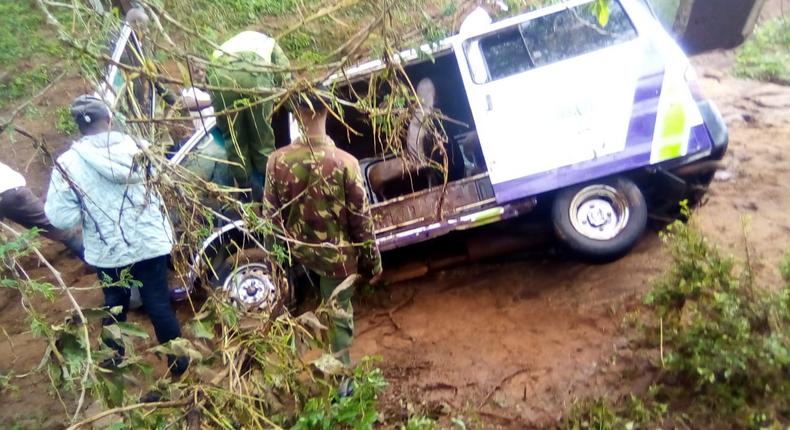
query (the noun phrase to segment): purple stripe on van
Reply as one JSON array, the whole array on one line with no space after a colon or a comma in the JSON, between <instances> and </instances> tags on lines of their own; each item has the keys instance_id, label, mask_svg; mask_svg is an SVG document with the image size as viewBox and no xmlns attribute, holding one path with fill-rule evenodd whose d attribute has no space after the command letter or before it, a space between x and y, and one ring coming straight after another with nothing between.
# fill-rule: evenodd
<instances>
[{"instance_id":1,"label":"purple stripe on van","mask_svg":"<svg viewBox=\"0 0 790 430\"><path fill-rule=\"evenodd\" d=\"M650 165L650 153L652 144L648 142L647 144L629 146L624 151L604 157L573 165L560 168L552 171L493 185L498 203L506 202L526 196L531 196L550 191L631 170ZM712 141L704 124L692 127L687 155L699 154L706 157L712 147Z\"/></svg>"},{"instance_id":2,"label":"purple stripe on van","mask_svg":"<svg viewBox=\"0 0 790 430\"><path fill-rule=\"evenodd\" d=\"M699 125L692 127L688 150L687 153L692 154L703 151L710 151L713 147L713 142L704 123Z\"/></svg>"},{"instance_id":3,"label":"purple stripe on van","mask_svg":"<svg viewBox=\"0 0 790 430\"><path fill-rule=\"evenodd\" d=\"M628 147L622 152L546 172L493 185L496 198L499 203L507 202L527 196L532 196L576 184L649 165L650 159L650 144Z\"/></svg>"},{"instance_id":4,"label":"purple stripe on van","mask_svg":"<svg viewBox=\"0 0 790 430\"><path fill-rule=\"evenodd\" d=\"M647 76L640 77L634 99L635 104L650 99L658 98L660 95L664 77L664 72L663 72Z\"/></svg>"},{"instance_id":5,"label":"purple stripe on van","mask_svg":"<svg viewBox=\"0 0 790 430\"><path fill-rule=\"evenodd\" d=\"M652 142L656 124L657 112L664 76L664 72L640 78L637 87L632 108L632 113L626 140L626 147L637 145L641 145L645 142Z\"/></svg>"}]
</instances>

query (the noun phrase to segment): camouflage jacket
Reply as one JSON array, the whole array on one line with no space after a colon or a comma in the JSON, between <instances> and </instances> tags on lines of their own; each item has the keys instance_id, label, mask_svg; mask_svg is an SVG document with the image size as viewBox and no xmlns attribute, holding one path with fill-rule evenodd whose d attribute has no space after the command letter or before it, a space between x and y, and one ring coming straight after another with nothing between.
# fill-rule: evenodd
<instances>
[{"instance_id":1,"label":"camouflage jacket","mask_svg":"<svg viewBox=\"0 0 790 430\"><path fill-rule=\"evenodd\" d=\"M375 242L373 222L370 216L358 161L350 154L337 148L328 136L321 141L315 139L307 143L298 140L272 153L267 164L264 197L265 214L272 220L275 232L289 238L287 245L296 261L322 276L338 278L357 273L368 278L382 271L379 251Z\"/></svg>"}]
</instances>

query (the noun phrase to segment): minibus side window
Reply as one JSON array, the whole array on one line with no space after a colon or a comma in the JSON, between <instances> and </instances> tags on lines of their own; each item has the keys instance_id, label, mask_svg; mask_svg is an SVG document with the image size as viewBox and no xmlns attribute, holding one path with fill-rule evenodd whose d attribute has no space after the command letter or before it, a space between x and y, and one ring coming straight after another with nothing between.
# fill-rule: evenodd
<instances>
[{"instance_id":1,"label":"minibus side window","mask_svg":"<svg viewBox=\"0 0 790 430\"><path fill-rule=\"evenodd\" d=\"M608 21L605 26L601 25L591 4L586 4L570 8L523 23L520 28L536 67L557 62L628 41L637 37L636 31L619 2L614 1L610 3Z\"/></svg>"},{"instance_id":2,"label":"minibus side window","mask_svg":"<svg viewBox=\"0 0 790 430\"><path fill-rule=\"evenodd\" d=\"M496 33L480 40L480 48L488 68L489 80L495 80L516 74L527 70L533 67L533 64L523 38L518 28L513 28L508 30Z\"/></svg>"},{"instance_id":3,"label":"minibus side window","mask_svg":"<svg viewBox=\"0 0 790 430\"><path fill-rule=\"evenodd\" d=\"M536 18L516 26L471 40L466 42L465 49L473 80L480 84L497 80L545 65L554 63L625 42L637 38L637 32L619 2L615 0L609 3L608 21L602 27L594 10L593 3L588 3Z\"/></svg>"}]
</instances>

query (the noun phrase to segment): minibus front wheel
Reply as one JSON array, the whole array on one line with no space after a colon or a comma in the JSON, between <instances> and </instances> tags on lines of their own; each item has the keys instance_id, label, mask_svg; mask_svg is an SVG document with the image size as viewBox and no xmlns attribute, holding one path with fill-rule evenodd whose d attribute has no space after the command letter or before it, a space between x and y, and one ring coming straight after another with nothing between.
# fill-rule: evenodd
<instances>
[{"instance_id":1,"label":"minibus front wheel","mask_svg":"<svg viewBox=\"0 0 790 430\"><path fill-rule=\"evenodd\" d=\"M273 274L265 251L257 248L241 249L227 257L215 271L217 277L212 280L215 287L220 287L233 303L246 310L270 313L279 311L278 305L290 305L291 297L291 289L287 280L278 282Z\"/></svg>"},{"instance_id":2,"label":"minibus front wheel","mask_svg":"<svg viewBox=\"0 0 790 430\"><path fill-rule=\"evenodd\" d=\"M610 261L625 255L638 241L645 229L647 221L647 207L644 196L636 184L627 178L620 177L595 181L563 189L556 195L552 208L552 221L555 232L560 241L572 251L587 259L595 261Z\"/></svg>"}]
</instances>

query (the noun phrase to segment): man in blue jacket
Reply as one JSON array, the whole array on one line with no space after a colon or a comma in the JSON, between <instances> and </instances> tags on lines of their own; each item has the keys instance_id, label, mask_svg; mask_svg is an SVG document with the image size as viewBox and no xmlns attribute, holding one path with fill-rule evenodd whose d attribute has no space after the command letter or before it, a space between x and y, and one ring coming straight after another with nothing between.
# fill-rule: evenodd
<instances>
[{"instance_id":1,"label":"man in blue jacket","mask_svg":"<svg viewBox=\"0 0 790 430\"><path fill-rule=\"evenodd\" d=\"M105 319L102 323L109 325L126 320L130 301L129 277L139 283L141 299L160 343L165 343L181 336L181 330L170 302L167 282L168 262L173 243L173 230L158 193L146 185L148 170L139 164L139 156L148 143L110 129L111 112L103 101L94 96L79 96L71 106L71 112L83 136L58 158L51 179L45 206L46 215L54 226L63 229L82 224L86 262L96 267L99 280L109 284L103 289L105 306L109 308L121 307L121 312ZM188 358L168 356L168 364L172 375L180 376L188 367ZM105 339L105 343L119 354L107 362L117 364L123 359L124 347L113 339Z\"/></svg>"}]
</instances>

